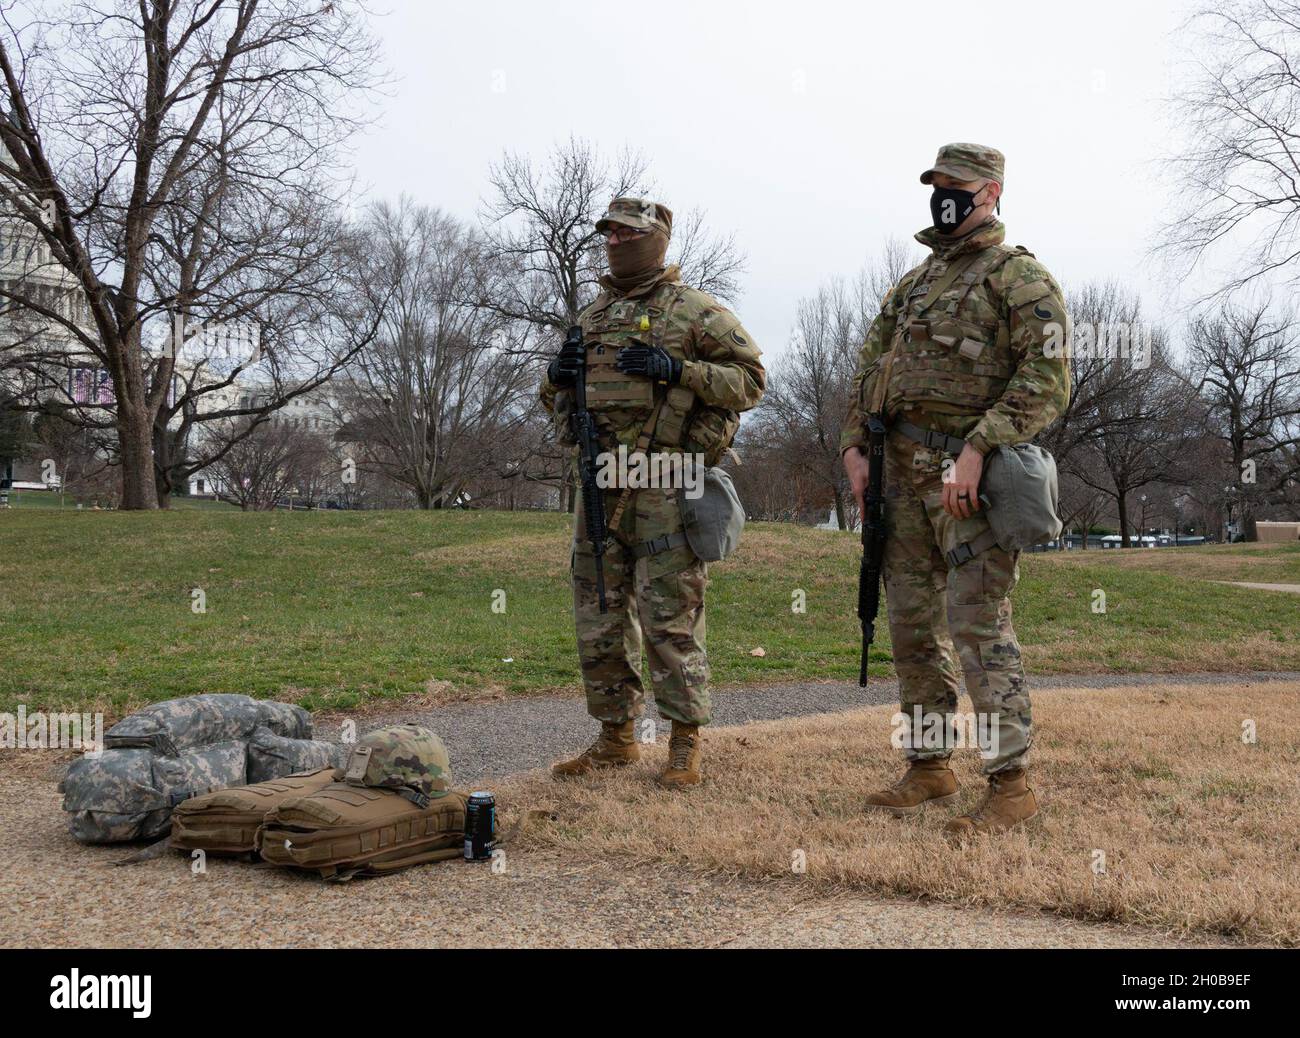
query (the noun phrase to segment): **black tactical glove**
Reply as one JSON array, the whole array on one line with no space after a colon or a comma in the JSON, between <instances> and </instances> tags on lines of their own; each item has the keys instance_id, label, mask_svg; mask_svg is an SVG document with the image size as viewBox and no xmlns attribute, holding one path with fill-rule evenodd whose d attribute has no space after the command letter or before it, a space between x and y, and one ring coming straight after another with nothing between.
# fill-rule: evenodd
<instances>
[{"instance_id":1,"label":"black tactical glove","mask_svg":"<svg viewBox=\"0 0 1300 1038\"><path fill-rule=\"evenodd\" d=\"M660 347L630 346L619 351L615 366L618 371L628 374L641 375L655 380L676 384L680 381L682 373L682 363Z\"/></svg>"},{"instance_id":2,"label":"black tactical glove","mask_svg":"<svg viewBox=\"0 0 1300 1038\"><path fill-rule=\"evenodd\" d=\"M570 330L558 354L548 365L548 380L558 388L566 388L575 384L578 373L585 359L585 347L582 342L580 330L575 328Z\"/></svg>"}]
</instances>

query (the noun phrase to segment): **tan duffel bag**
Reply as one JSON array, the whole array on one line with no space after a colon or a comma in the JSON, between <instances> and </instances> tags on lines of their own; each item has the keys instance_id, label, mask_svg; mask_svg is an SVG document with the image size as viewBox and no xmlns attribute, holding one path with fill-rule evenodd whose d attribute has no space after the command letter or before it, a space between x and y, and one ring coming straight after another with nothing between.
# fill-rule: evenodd
<instances>
[{"instance_id":1,"label":"tan duffel bag","mask_svg":"<svg viewBox=\"0 0 1300 1038\"><path fill-rule=\"evenodd\" d=\"M200 850L215 854L251 854L257 850L257 834L268 813L290 799L300 798L333 783L342 774L337 768L323 768L254 784L223 789L184 800L172 813L171 847L183 850Z\"/></svg>"},{"instance_id":2,"label":"tan duffel bag","mask_svg":"<svg viewBox=\"0 0 1300 1038\"><path fill-rule=\"evenodd\" d=\"M287 799L268 814L258 835L258 849L263 859L273 864L317 871L324 879L339 880L392 873L415 865L463 856L466 796L452 790L420 807L393 790L337 782L304 796Z\"/></svg>"}]
</instances>

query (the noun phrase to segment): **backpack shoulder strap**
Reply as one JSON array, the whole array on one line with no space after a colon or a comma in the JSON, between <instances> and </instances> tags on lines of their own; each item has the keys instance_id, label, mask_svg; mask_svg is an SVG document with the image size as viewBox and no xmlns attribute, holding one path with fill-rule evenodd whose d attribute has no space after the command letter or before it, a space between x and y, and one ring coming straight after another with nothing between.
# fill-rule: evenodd
<instances>
[{"instance_id":1,"label":"backpack shoulder strap","mask_svg":"<svg viewBox=\"0 0 1300 1038\"><path fill-rule=\"evenodd\" d=\"M1015 256L1025 254L1023 247L997 244L961 258L966 262L955 263L925 297L917 311L918 315L931 307L943 293L959 280L963 287L960 295L947 306L948 313L955 313L971 290Z\"/></svg>"}]
</instances>

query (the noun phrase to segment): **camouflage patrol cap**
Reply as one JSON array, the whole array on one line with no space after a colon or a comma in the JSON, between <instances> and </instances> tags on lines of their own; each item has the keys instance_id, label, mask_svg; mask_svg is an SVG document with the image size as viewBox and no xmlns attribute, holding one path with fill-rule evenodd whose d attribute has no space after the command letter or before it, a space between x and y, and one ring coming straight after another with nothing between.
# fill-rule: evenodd
<instances>
[{"instance_id":1,"label":"camouflage patrol cap","mask_svg":"<svg viewBox=\"0 0 1300 1038\"><path fill-rule=\"evenodd\" d=\"M942 173L961 181L969 181L988 178L1002 184L1004 175L1004 157L1001 152L991 147L970 143L951 143L942 146L932 167L920 175L921 184L930 184L935 173Z\"/></svg>"},{"instance_id":2,"label":"camouflage patrol cap","mask_svg":"<svg viewBox=\"0 0 1300 1038\"><path fill-rule=\"evenodd\" d=\"M667 207L650 200L628 197L618 197L610 202L606 212L595 224L598 233L608 233L609 225L615 223L638 229L647 230L658 229L670 238L672 229L673 213Z\"/></svg>"},{"instance_id":3,"label":"camouflage patrol cap","mask_svg":"<svg viewBox=\"0 0 1300 1038\"><path fill-rule=\"evenodd\" d=\"M450 788L451 774L448 754L440 738L428 729L411 724L405 724L375 730L362 736L350 752L343 780L352 785L391 789L420 807L426 807L431 800L446 796Z\"/></svg>"}]
</instances>

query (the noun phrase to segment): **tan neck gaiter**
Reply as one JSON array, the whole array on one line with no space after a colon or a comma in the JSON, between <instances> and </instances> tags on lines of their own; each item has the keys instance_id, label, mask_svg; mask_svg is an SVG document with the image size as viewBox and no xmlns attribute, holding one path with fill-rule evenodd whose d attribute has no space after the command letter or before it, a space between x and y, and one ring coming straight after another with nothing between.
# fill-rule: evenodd
<instances>
[{"instance_id":1,"label":"tan neck gaiter","mask_svg":"<svg viewBox=\"0 0 1300 1038\"><path fill-rule=\"evenodd\" d=\"M610 283L621 293L635 288L653 277L663 273L668 242L667 236L657 229L648 234L642 235L630 241L607 246L607 250L610 273Z\"/></svg>"}]
</instances>

